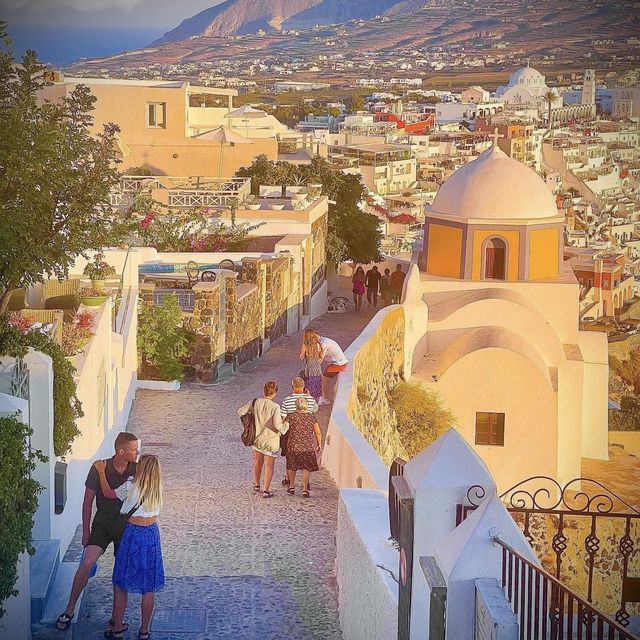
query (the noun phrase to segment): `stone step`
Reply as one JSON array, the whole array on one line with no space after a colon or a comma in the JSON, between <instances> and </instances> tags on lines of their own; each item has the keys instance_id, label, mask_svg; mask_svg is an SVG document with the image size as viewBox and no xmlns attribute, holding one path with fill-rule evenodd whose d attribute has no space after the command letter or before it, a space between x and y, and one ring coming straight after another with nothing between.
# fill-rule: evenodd
<instances>
[{"instance_id":1,"label":"stone step","mask_svg":"<svg viewBox=\"0 0 640 640\"><path fill-rule=\"evenodd\" d=\"M63 612L67 604L73 581L79 562L60 562L52 589L49 595L43 615L40 621L42 624L51 625L55 624L59 615ZM75 615L71 623L72 627L78 622L82 601L86 588L81 595L76 605Z\"/></svg>"},{"instance_id":2,"label":"stone step","mask_svg":"<svg viewBox=\"0 0 640 640\"><path fill-rule=\"evenodd\" d=\"M232 377L234 373L234 369L232 363L225 363L218 367L216 383L220 383L224 382L228 380Z\"/></svg>"},{"instance_id":3,"label":"stone step","mask_svg":"<svg viewBox=\"0 0 640 640\"><path fill-rule=\"evenodd\" d=\"M35 554L30 557L30 563L29 567L30 575L31 601L31 622L36 624L41 618L54 583L60 561L60 540L55 538L50 540L36 540L31 543L35 549Z\"/></svg>"}]
</instances>

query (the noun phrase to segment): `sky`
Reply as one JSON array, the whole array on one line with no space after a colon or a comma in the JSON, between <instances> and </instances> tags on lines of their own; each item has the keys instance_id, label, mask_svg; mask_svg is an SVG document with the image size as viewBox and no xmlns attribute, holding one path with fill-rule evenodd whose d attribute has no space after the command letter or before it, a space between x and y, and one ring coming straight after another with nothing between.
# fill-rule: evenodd
<instances>
[{"instance_id":1,"label":"sky","mask_svg":"<svg viewBox=\"0 0 640 640\"><path fill-rule=\"evenodd\" d=\"M0 0L0 18L12 24L19 24L45 26L79 26L122 27L149 29L170 29L176 26L184 19L212 6L219 4L222 0Z\"/></svg>"}]
</instances>

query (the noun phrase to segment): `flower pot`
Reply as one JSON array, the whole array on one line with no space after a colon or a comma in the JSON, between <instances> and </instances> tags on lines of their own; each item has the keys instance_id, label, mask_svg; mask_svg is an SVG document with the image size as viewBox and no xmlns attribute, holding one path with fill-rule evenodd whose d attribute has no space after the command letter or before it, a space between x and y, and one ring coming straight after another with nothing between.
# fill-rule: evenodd
<instances>
[{"instance_id":1,"label":"flower pot","mask_svg":"<svg viewBox=\"0 0 640 640\"><path fill-rule=\"evenodd\" d=\"M291 197L293 201L302 201L306 199L308 194L306 193L292 193Z\"/></svg>"},{"instance_id":2,"label":"flower pot","mask_svg":"<svg viewBox=\"0 0 640 640\"><path fill-rule=\"evenodd\" d=\"M105 296L80 297L80 302L86 306L92 307L96 307L102 305L106 301L109 296L107 295L103 295Z\"/></svg>"},{"instance_id":3,"label":"flower pot","mask_svg":"<svg viewBox=\"0 0 640 640\"><path fill-rule=\"evenodd\" d=\"M247 209L252 210L260 210L262 204L256 203L253 204L248 204L246 205Z\"/></svg>"},{"instance_id":4,"label":"flower pot","mask_svg":"<svg viewBox=\"0 0 640 640\"><path fill-rule=\"evenodd\" d=\"M105 286L105 279L91 279L92 287L94 289L97 291L103 291Z\"/></svg>"},{"instance_id":5,"label":"flower pot","mask_svg":"<svg viewBox=\"0 0 640 640\"><path fill-rule=\"evenodd\" d=\"M283 210L285 205L283 204L271 204L270 207L271 210Z\"/></svg>"}]
</instances>

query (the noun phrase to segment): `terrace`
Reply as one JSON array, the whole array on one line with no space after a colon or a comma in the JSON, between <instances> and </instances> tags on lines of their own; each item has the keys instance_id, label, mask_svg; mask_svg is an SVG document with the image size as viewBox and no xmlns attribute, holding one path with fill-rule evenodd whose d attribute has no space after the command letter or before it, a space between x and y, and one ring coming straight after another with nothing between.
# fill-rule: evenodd
<instances>
[{"instance_id":1,"label":"terrace","mask_svg":"<svg viewBox=\"0 0 640 640\"><path fill-rule=\"evenodd\" d=\"M154 200L167 206L181 208L202 207L225 208L244 201L250 194L251 183L249 178L219 178L204 176L177 177L173 176L122 176L118 187L110 194L110 202L113 207L130 206L135 194L141 191L148 191Z\"/></svg>"}]
</instances>

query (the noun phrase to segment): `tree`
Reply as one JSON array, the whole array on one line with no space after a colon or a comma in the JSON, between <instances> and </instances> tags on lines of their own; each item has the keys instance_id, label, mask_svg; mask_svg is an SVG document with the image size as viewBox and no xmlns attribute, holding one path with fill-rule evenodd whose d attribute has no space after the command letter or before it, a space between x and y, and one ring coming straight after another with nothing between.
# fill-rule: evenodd
<instances>
[{"instance_id":1,"label":"tree","mask_svg":"<svg viewBox=\"0 0 640 640\"><path fill-rule=\"evenodd\" d=\"M41 451L30 449L30 438L33 432L27 425L21 422L14 416L0 417L0 521L2 525L0 529L0 619L6 613L1 604L10 596L15 596L18 592L14 589L17 578L17 562L21 553L26 552L33 553L32 540L33 519L38 506L38 495L44 488L31 477L38 461L46 463L46 458Z\"/></svg>"},{"instance_id":2,"label":"tree","mask_svg":"<svg viewBox=\"0 0 640 640\"><path fill-rule=\"evenodd\" d=\"M80 85L69 95L54 103L38 101L38 91L45 85L44 68L33 51L26 51L20 65L16 65L6 37L6 23L0 22L0 82L0 257L0 313L6 309L12 290L39 282L48 276L66 277L77 256L89 250L99 250L117 240L119 227L118 215L110 207L109 193L118 180L115 139L118 127L108 123L98 135L91 134L92 118L90 114L95 100L86 86Z\"/></svg>"},{"instance_id":3,"label":"tree","mask_svg":"<svg viewBox=\"0 0 640 640\"><path fill-rule=\"evenodd\" d=\"M350 260L361 263L377 262L381 259L380 248L382 237L377 217L362 210L359 206L365 195L366 189L359 175L345 174L335 168L324 158L316 155L308 165L294 165L290 163L269 161L266 156L261 155L256 158L251 166L241 168L235 175L252 178L252 192L258 193L260 184L293 185L322 184L322 194L329 198L327 250L329 259L335 262Z\"/></svg>"}]
</instances>

